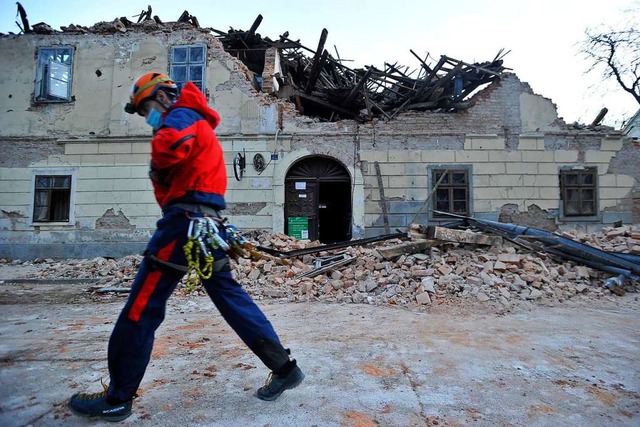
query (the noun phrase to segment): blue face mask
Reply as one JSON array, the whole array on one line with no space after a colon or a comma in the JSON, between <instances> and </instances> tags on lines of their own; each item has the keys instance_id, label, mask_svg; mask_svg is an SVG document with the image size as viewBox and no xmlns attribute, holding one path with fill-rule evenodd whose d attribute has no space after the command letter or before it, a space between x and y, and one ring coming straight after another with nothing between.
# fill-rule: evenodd
<instances>
[{"instance_id":1,"label":"blue face mask","mask_svg":"<svg viewBox=\"0 0 640 427\"><path fill-rule=\"evenodd\" d=\"M163 122L162 118L162 114L156 110L152 108L148 115L147 114L146 120L147 124L151 126L154 131L157 131L162 126Z\"/></svg>"}]
</instances>

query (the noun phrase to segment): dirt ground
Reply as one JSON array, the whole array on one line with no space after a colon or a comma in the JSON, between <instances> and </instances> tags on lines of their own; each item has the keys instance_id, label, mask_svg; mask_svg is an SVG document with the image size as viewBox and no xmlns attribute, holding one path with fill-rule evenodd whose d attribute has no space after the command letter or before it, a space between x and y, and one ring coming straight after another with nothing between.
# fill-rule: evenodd
<instances>
[{"instance_id":1,"label":"dirt ground","mask_svg":"<svg viewBox=\"0 0 640 427\"><path fill-rule=\"evenodd\" d=\"M175 295L170 301L166 320L157 333L152 360L134 405L134 414L121 424L136 426L325 426L348 427L391 426L640 426L640 322L638 293L625 295L519 307L508 313L497 312L493 306L474 300L457 300L419 312L402 308L376 307L365 304L291 303L263 300L258 302L307 375L302 385L272 402L262 402L252 395L268 374L257 358L247 351L205 296ZM96 295L90 282L17 281L38 267L0 265L0 426L25 426L88 425L67 410L66 401L76 391L100 391L100 379L107 381L106 344L114 322L127 294Z\"/></svg>"}]
</instances>

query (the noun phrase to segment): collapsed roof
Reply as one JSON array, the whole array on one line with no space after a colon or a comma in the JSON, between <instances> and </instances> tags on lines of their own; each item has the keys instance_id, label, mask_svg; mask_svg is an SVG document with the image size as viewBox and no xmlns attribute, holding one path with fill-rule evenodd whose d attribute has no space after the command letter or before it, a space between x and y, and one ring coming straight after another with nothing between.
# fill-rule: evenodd
<instances>
[{"instance_id":1,"label":"collapsed roof","mask_svg":"<svg viewBox=\"0 0 640 427\"><path fill-rule=\"evenodd\" d=\"M398 113L410 111L425 111L456 112L468 108L470 95L480 87L500 78L504 70L503 59L506 54L501 49L493 60L480 63L469 63L443 55L435 64L429 65L429 54L423 60L412 50L420 65L418 70L409 71L409 66L385 63L383 70L370 66L352 69L344 65L336 50L336 59L324 47L328 33L327 29L322 30L317 49L313 50L290 38L287 31L276 40L260 36L256 31L262 20L262 15L258 15L249 30L231 30L224 32L212 28L208 29L222 44L226 52L243 62L256 76L254 83L257 89L261 89L261 80L265 66L265 52L271 48L278 48L281 73L274 73L281 89L273 94L293 102L301 114L316 117L324 121L335 121L343 119L352 119L363 122L376 118L393 119ZM157 15L153 16L150 5L147 10L142 10L136 23L122 16L111 23L99 23L90 28L73 25L61 27L63 32L126 32L127 28L134 29L142 22L153 21L158 25L165 25ZM30 27L23 7L17 3L23 26L16 22L22 32L48 34L55 32L48 24L41 22ZM198 19L185 10L176 22L200 29Z\"/></svg>"},{"instance_id":2,"label":"collapsed roof","mask_svg":"<svg viewBox=\"0 0 640 427\"><path fill-rule=\"evenodd\" d=\"M324 47L328 33L326 29L322 30L318 46L315 51L289 38L286 32L276 40L261 37L256 31L263 17L259 15L249 30L214 31L228 53L238 58L254 73L262 75L265 64L265 51L272 46L281 52L280 63L283 73L275 76L281 85L290 85L292 90L285 92L303 114L317 116L330 121L348 118L362 121L381 116L389 120L400 112L434 110L452 112L469 108L468 97L479 87L501 77L504 70L501 50L492 61L471 64L443 55L433 67L427 64L428 57L423 60L411 51L421 64L415 78L410 76L416 72L409 72L409 67L386 63L384 71L373 66L357 69L352 69L344 65L342 60L334 58Z\"/></svg>"}]
</instances>

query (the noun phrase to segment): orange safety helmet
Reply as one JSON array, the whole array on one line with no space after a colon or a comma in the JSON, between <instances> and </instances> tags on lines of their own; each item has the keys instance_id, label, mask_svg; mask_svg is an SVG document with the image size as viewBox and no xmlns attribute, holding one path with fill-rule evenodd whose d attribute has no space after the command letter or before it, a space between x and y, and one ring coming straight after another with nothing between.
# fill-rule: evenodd
<instances>
[{"instance_id":1,"label":"orange safety helmet","mask_svg":"<svg viewBox=\"0 0 640 427\"><path fill-rule=\"evenodd\" d=\"M125 111L130 114L136 113L140 114L139 109L143 102L155 96L158 89L164 89L171 94L176 95L178 94L178 86L167 76L163 74L155 72L150 72L139 77L131 87L130 98L130 102L126 104Z\"/></svg>"}]
</instances>

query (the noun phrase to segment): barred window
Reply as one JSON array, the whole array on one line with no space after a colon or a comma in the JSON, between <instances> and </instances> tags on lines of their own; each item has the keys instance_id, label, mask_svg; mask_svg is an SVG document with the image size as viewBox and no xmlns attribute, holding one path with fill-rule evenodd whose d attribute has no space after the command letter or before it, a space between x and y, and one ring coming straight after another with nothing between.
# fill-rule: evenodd
<instances>
[{"instance_id":1,"label":"barred window","mask_svg":"<svg viewBox=\"0 0 640 427\"><path fill-rule=\"evenodd\" d=\"M35 182L33 222L68 222L70 217L71 199L71 189L72 175L35 175Z\"/></svg>"},{"instance_id":2,"label":"barred window","mask_svg":"<svg viewBox=\"0 0 640 427\"><path fill-rule=\"evenodd\" d=\"M561 194L564 216L570 217L593 216L597 215L597 168L587 168L580 170L561 170L560 175Z\"/></svg>"},{"instance_id":3,"label":"barred window","mask_svg":"<svg viewBox=\"0 0 640 427\"><path fill-rule=\"evenodd\" d=\"M181 88L189 81L193 82L204 93L205 83L206 55L206 47L203 45L192 45L190 46L176 46L172 48L171 53L170 76L173 81Z\"/></svg>"}]
</instances>

